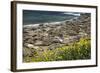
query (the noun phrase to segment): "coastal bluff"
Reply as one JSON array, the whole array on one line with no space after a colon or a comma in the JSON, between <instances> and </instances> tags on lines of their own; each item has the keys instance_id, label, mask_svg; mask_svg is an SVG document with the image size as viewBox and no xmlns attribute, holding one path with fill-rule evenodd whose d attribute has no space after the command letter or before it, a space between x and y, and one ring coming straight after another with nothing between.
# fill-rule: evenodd
<instances>
[{"instance_id":1,"label":"coastal bluff","mask_svg":"<svg viewBox=\"0 0 100 73\"><path fill-rule=\"evenodd\" d=\"M33 48L35 49L39 49L39 51L42 51L46 49L51 50L55 49L56 48L60 47L64 45L68 45L72 43L76 42L80 40L80 38L86 37L90 37L91 35L90 36L91 30L91 15L88 13L81 13L79 17L78 18L74 18L70 20L66 20L57 22L44 23L36 24L24 25L23 28L23 55L25 56L29 55L27 56L32 56L33 52L34 52Z\"/></svg>"}]
</instances>

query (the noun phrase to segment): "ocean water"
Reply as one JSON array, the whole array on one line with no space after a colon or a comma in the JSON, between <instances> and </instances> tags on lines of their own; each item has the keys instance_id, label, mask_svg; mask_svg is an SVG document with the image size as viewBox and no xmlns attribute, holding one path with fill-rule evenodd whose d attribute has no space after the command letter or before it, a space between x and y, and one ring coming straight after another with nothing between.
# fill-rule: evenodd
<instances>
[{"instance_id":1,"label":"ocean water","mask_svg":"<svg viewBox=\"0 0 100 73\"><path fill-rule=\"evenodd\" d=\"M80 13L70 12L63 12L49 11L42 11L28 10L23 10L23 25L33 24L46 23L53 22L57 22L67 20L69 20L75 17L79 17L80 15Z\"/></svg>"}]
</instances>

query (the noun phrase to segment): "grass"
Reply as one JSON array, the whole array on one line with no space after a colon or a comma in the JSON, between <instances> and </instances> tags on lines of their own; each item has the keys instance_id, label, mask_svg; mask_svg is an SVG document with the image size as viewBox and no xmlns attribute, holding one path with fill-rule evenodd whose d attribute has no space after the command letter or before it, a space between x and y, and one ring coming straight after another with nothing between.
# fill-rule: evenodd
<instances>
[{"instance_id":1,"label":"grass","mask_svg":"<svg viewBox=\"0 0 100 73\"><path fill-rule=\"evenodd\" d=\"M55 61L70 60L75 60L90 59L91 57L91 46L90 39L88 38L82 38L77 42L73 43L67 46L63 46L59 48L57 48L53 50L47 50L47 49L41 52L37 51L36 50L36 55L35 53L33 57L27 57L29 56L25 57L24 56L25 62L38 62L45 61L43 62L50 61ZM31 61L27 61L27 59L29 60Z\"/></svg>"}]
</instances>

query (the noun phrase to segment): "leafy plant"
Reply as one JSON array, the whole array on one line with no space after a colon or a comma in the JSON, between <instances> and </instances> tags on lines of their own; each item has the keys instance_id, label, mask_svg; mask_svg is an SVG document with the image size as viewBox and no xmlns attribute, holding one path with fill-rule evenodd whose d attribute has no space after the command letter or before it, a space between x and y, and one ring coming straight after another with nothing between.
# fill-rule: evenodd
<instances>
[{"instance_id":1,"label":"leafy plant","mask_svg":"<svg viewBox=\"0 0 100 73\"><path fill-rule=\"evenodd\" d=\"M69 60L73 60L86 59L90 59L91 57L91 45L90 38L85 37L87 38L82 38L78 41L80 42L76 42L71 44L67 46L64 46L57 48L53 50L49 50L47 49L41 52L37 51L37 52L36 56L32 57L28 57L28 60L30 58L31 59L30 62L34 62L49 61L54 61Z\"/></svg>"}]
</instances>

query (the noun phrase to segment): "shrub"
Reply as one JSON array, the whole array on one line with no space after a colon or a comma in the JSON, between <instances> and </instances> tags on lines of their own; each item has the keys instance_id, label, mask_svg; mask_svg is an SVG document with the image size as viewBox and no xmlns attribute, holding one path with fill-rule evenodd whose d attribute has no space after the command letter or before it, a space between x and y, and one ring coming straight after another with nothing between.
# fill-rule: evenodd
<instances>
[{"instance_id":1,"label":"shrub","mask_svg":"<svg viewBox=\"0 0 100 73\"><path fill-rule=\"evenodd\" d=\"M84 59L89 59L91 55L91 47L90 40L87 38L81 38L79 42L73 43L72 45L65 47L67 46L65 46L59 49L63 51L61 54L58 55L62 56L62 59L65 60L71 60Z\"/></svg>"},{"instance_id":2,"label":"shrub","mask_svg":"<svg viewBox=\"0 0 100 73\"><path fill-rule=\"evenodd\" d=\"M80 42L77 42L73 43L68 46L63 46L59 48L57 48L53 50L45 50L41 52L37 51L37 55L35 57L31 57L30 56L31 60L30 62L34 62L49 61L54 61L69 60L73 60L86 59L90 59L91 57L91 43L89 38L82 38L78 41Z\"/></svg>"}]
</instances>

